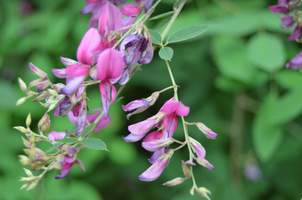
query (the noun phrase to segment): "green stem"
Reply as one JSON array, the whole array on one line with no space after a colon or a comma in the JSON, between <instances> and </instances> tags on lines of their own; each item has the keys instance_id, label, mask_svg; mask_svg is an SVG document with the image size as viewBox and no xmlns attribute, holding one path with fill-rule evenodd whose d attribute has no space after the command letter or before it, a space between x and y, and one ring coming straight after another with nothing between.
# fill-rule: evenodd
<instances>
[{"instance_id":1,"label":"green stem","mask_svg":"<svg viewBox=\"0 0 302 200\"><path fill-rule=\"evenodd\" d=\"M162 36L163 40L170 29L177 17L182 9L186 2L186 0L183 0L180 4L178 8L175 11L170 21L164 30L161 36Z\"/></svg>"}]
</instances>

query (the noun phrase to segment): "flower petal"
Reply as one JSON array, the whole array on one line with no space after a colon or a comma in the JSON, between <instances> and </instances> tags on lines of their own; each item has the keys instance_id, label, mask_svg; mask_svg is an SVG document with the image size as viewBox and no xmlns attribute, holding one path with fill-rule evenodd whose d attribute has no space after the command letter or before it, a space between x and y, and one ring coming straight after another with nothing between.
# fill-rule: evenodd
<instances>
[{"instance_id":1,"label":"flower petal","mask_svg":"<svg viewBox=\"0 0 302 200\"><path fill-rule=\"evenodd\" d=\"M81 77L76 77L69 80L69 81L65 87L61 89L61 93L65 94L66 95L70 95L74 93L79 87L84 80L85 80L86 76L79 76Z\"/></svg>"},{"instance_id":2,"label":"flower petal","mask_svg":"<svg viewBox=\"0 0 302 200\"><path fill-rule=\"evenodd\" d=\"M80 63L90 65L92 65L92 57L94 52L97 48L101 40L98 30L94 28L90 28L85 34L78 48L77 53L77 59Z\"/></svg>"}]
</instances>

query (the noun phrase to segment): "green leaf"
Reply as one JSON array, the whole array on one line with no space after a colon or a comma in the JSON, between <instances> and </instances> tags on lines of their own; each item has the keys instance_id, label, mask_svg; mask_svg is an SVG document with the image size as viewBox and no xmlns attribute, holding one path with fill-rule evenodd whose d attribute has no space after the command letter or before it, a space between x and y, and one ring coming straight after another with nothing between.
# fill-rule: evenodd
<instances>
[{"instance_id":1,"label":"green leaf","mask_svg":"<svg viewBox=\"0 0 302 200\"><path fill-rule=\"evenodd\" d=\"M78 125L76 125L70 129L66 134L64 138L66 138L76 131L78 129Z\"/></svg>"},{"instance_id":2,"label":"green leaf","mask_svg":"<svg viewBox=\"0 0 302 200\"><path fill-rule=\"evenodd\" d=\"M249 41L247 45L248 51L248 56L249 60L263 70L267 71L268 72L272 72L280 69L284 67L285 63L285 53L283 44L281 39L272 34L265 33L261 33L252 37Z\"/></svg>"},{"instance_id":3,"label":"green leaf","mask_svg":"<svg viewBox=\"0 0 302 200\"><path fill-rule=\"evenodd\" d=\"M59 140L61 139L55 140L55 142L64 143L71 144L76 142L79 140L76 138L65 138L63 139Z\"/></svg>"},{"instance_id":4,"label":"green leaf","mask_svg":"<svg viewBox=\"0 0 302 200\"><path fill-rule=\"evenodd\" d=\"M95 127L95 123L94 123L92 124L91 124L87 127L86 128L83 133L81 137L83 138L88 135L92 130L93 132L93 130Z\"/></svg>"},{"instance_id":5,"label":"green leaf","mask_svg":"<svg viewBox=\"0 0 302 200\"><path fill-rule=\"evenodd\" d=\"M289 70L283 70L277 74L276 79L277 83L283 87L287 89L296 88L300 88L302 84L302 77L300 72L299 71Z\"/></svg>"},{"instance_id":6,"label":"green leaf","mask_svg":"<svg viewBox=\"0 0 302 200\"><path fill-rule=\"evenodd\" d=\"M92 149L101 150L106 150L106 144L101 140L97 138L86 138L82 140L82 144L87 147Z\"/></svg>"},{"instance_id":7,"label":"green leaf","mask_svg":"<svg viewBox=\"0 0 302 200\"><path fill-rule=\"evenodd\" d=\"M54 150L60 146L62 144L60 143L56 143L56 144L52 146L47 150L46 149L46 153L48 153Z\"/></svg>"},{"instance_id":8,"label":"green leaf","mask_svg":"<svg viewBox=\"0 0 302 200\"><path fill-rule=\"evenodd\" d=\"M207 30L208 30L210 26L204 26L198 25L200 26L192 26L184 28L174 33L168 37L167 42L168 43L173 43L182 41L190 39L195 37L201 34Z\"/></svg>"},{"instance_id":9,"label":"green leaf","mask_svg":"<svg viewBox=\"0 0 302 200\"><path fill-rule=\"evenodd\" d=\"M279 98L275 108L274 113L272 116L272 122L278 124L283 124L291 121L300 115L302 111L302 91L301 89L297 89L289 92L280 98Z\"/></svg>"},{"instance_id":10,"label":"green leaf","mask_svg":"<svg viewBox=\"0 0 302 200\"><path fill-rule=\"evenodd\" d=\"M170 47L163 47L163 48L159 50L159 55L161 59L166 60L171 60L171 59L173 56L173 49Z\"/></svg>"},{"instance_id":11,"label":"green leaf","mask_svg":"<svg viewBox=\"0 0 302 200\"><path fill-rule=\"evenodd\" d=\"M170 12L163 13L153 17L149 19L149 21L154 20L160 19L171 15L175 12L173 11L168 11Z\"/></svg>"},{"instance_id":12,"label":"green leaf","mask_svg":"<svg viewBox=\"0 0 302 200\"><path fill-rule=\"evenodd\" d=\"M244 41L239 39L231 39L223 37L214 37L212 44L212 48L214 61L217 65L218 68L222 74L228 78L231 78L246 84L249 85L253 84L255 79L260 76L262 72L255 67L248 61L247 57L247 53L246 45Z\"/></svg>"},{"instance_id":13,"label":"green leaf","mask_svg":"<svg viewBox=\"0 0 302 200\"><path fill-rule=\"evenodd\" d=\"M161 36L157 31L150 29L148 31L151 37L151 39L152 43L161 45L162 44L162 40Z\"/></svg>"},{"instance_id":14,"label":"green leaf","mask_svg":"<svg viewBox=\"0 0 302 200\"><path fill-rule=\"evenodd\" d=\"M269 159L274 153L276 151L282 140L283 133L280 125L274 124L271 119L275 114L276 105L278 100L276 95L269 95L265 101L260 107L254 120L252 127L252 138L254 143L254 147L257 154L260 159L264 162L269 160Z\"/></svg>"}]
</instances>

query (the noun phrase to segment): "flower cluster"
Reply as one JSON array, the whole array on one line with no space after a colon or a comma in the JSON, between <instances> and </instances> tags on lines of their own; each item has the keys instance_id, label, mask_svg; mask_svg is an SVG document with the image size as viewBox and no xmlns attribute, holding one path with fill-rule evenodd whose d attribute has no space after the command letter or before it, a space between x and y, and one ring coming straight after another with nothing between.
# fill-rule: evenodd
<instances>
[{"instance_id":1,"label":"flower cluster","mask_svg":"<svg viewBox=\"0 0 302 200\"><path fill-rule=\"evenodd\" d=\"M279 0L277 5L269 6L269 10L274 13L281 13L286 15L280 18L282 22L281 25L282 28L287 29L292 28L296 23L296 26L294 30L288 39L289 41L295 40L300 42L300 38L302 31L302 20L299 18L301 13L300 11L296 11L294 15L293 16L289 15L291 12L296 10L300 4L300 0ZM296 69L294 70L301 68L302 66L302 52L301 52L296 56L289 62L286 65L287 68Z\"/></svg>"},{"instance_id":2,"label":"flower cluster","mask_svg":"<svg viewBox=\"0 0 302 200\"><path fill-rule=\"evenodd\" d=\"M34 170L45 170L38 176L34 176L30 170L25 169L25 173L30 177L22 177L21 180L27 182L21 187L28 190L33 189L46 172L54 169L59 172L55 179L67 177L75 163L85 171L84 165L77 157L82 148L89 148L101 150L107 150L104 142L97 138L89 138L94 133L110 125L109 107L115 102L118 95L141 66L152 61L154 50L157 46L153 46L148 29L144 24L160 1L155 2L151 10L152 0L134 0L134 4L128 4L118 7L125 0L86 0L87 5L81 10L82 14L92 13L88 30L84 35L77 49L76 60L61 57L64 68L51 70L57 78L65 79L67 83L52 83L48 78L47 74L30 62L30 70L39 77L28 85L19 78L20 87L28 95L18 100L17 105L23 104L29 98L34 98L33 102L39 102L47 111L38 123L38 134L31 130L31 115L29 114L26 120L26 127L19 126L15 127L29 139L22 139L25 146L25 155L20 155L20 161L24 166L29 166ZM185 121L183 117L189 115L190 109L178 100L177 89L170 67L167 63L172 82L171 86L155 92L149 97L145 99L135 100L121 108L125 111L132 111L127 117L143 112L155 103L161 93L170 89L174 89L174 96L165 103L156 115L128 127L130 134L123 139L127 142L136 142L142 139L142 148L154 153L149 160L151 166L138 177L143 181L152 181L158 178L167 166L174 152L186 146L189 150L189 160L181 162L185 178L179 177L163 184L167 186L177 185L191 177L193 181L192 194L196 191L200 195L209 199L207 195L209 191L202 187L197 187L194 177L192 167L196 166L195 162L211 170L215 169L205 158L206 152L203 146L188 133L187 126L194 125L210 139L215 139L217 135L200 122L190 123ZM54 117L63 117L67 116L74 127L64 132L60 132L51 128L51 111ZM91 85L99 85L101 104L99 108L90 109L87 87ZM184 130L184 142L179 141L173 138L178 125L179 116ZM51 146L46 152L37 147L40 141L50 142ZM175 13L172 22L173 23L185 2L175 6ZM36 91L32 91L32 87L36 87ZM164 32L168 31L170 24Z\"/></svg>"}]
</instances>

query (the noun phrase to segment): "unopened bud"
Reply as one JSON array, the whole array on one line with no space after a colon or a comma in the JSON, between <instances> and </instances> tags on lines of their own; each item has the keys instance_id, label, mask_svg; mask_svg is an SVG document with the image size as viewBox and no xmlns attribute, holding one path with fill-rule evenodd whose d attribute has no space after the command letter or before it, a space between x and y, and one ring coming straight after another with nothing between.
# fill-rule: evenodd
<instances>
[{"instance_id":1,"label":"unopened bud","mask_svg":"<svg viewBox=\"0 0 302 200\"><path fill-rule=\"evenodd\" d=\"M21 98L17 101L16 106L22 105L27 99L29 97L23 97Z\"/></svg>"},{"instance_id":2,"label":"unopened bud","mask_svg":"<svg viewBox=\"0 0 302 200\"><path fill-rule=\"evenodd\" d=\"M39 181L40 180L36 180L34 181L28 186L26 190L28 191L34 189L37 185Z\"/></svg>"},{"instance_id":3,"label":"unopened bud","mask_svg":"<svg viewBox=\"0 0 302 200\"><path fill-rule=\"evenodd\" d=\"M26 119L26 125L28 128L31 124L31 120L32 122L31 118L31 114L29 113Z\"/></svg>"},{"instance_id":4,"label":"unopened bud","mask_svg":"<svg viewBox=\"0 0 302 200\"><path fill-rule=\"evenodd\" d=\"M54 96L58 96L58 94L55 90L51 89L46 90L49 91L47 92Z\"/></svg>"},{"instance_id":5,"label":"unopened bud","mask_svg":"<svg viewBox=\"0 0 302 200\"><path fill-rule=\"evenodd\" d=\"M40 120L38 124L38 128L40 132L41 134L41 132L50 130L51 126L49 116L46 112Z\"/></svg>"},{"instance_id":6,"label":"unopened bud","mask_svg":"<svg viewBox=\"0 0 302 200\"><path fill-rule=\"evenodd\" d=\"M31 63L28 65L30 65L30 69L31 69L33 73L40 77L45 77L48 75L46 73Z\"/></svg>"},{"instance_id":7,"label":"unopened bud","mask_svg":"<svg viewBox=\"0 0 302 200\"><path fill-rule=\"evenodd\" d=\"M203 187L200 187L196 189L197 193L201 196L209 200L210 200L210 197L209 199L208 194L212 194L211 193L210 191Z\"/></svg>"},{"instance_id":8,"label":"unopened bud","mask_svg":"<svg viewBox=\"0 0 302 200\"><path fill-rule=\"evenodd\" d=\"M26 174L30 177L34 176L33 175L31 171L25 168L23 168Z\"/></svg>"},{"instance_id":9,"label":"unopened bud","mask_svg":"<svg viewBox=\"0 0 302 200\"><path fill-rule=\"evenodd\" d=\"M22 90L22 91L27 92L27 87L24 81L20 78L18 78L18 80L20 87Z\"/></svg>"},{"instance_id":10,"label":"unopened bud","mask_svg":"<svg viewBox=\"0 0 302 200\"><path fill-rule=\"evenodd\" d=\"M204 123L199 122L197 123L196 124L197 128L205 134L205 136L211 139L215 139L217 138L217 134L215 133L210 129L203 124Z\"/></svg>"},{"instance_id":11,"label":"unopened bud","mask_svg":"<svg viewBox=\"0 0 302 200\"><path fill-rule=\"evenodd\" d=\"M29 134L31 132L29 130L24 127L20 126L16 126L12 128L16 129L21 132L25 134Z\"/></svg>"},{"instance_id":12,"label":"unopened bud","mask_svg":"<svg viewBox=\"0 0 302 200\"><path fill-rule=\"evenodd\" d=\"M19 159L19 161L22 165L26 166L30 165L30 161L28 157L24 155L18 155Z\"/></svg>"},{"instance_id":13,"label":"unopened bud","mask_svg":"<svg viewBox=\"0 0 302 200\"><path fill-rule=\"evenodd\" d=\"M185 163L187 162L182 161L182 169L184 173L185 176L189 178L190 177L191 177L190 167Z\"/></svg>"},{"instance_id":14,"label":"unopened bud","mask_svg":"<svg viewBox=\"0 0 302 200\"><path fill-rule=\"evenodd\" d=\"M43 93L37 97L33 100L35 102L39 102L43 100L49 96L50 94L47 92L45 92Z\"/></svg>"},{"instance_id":15,"label":"unopened bud","mask_svg":"<svg viewBox=\"0 0 302 200\"><path fill-rule=\"evenodd\" d=\"M199 163L197 164L199 164L209 169L210 170L214 170L214 166L211 164L205 159L198 157L194 159Z\"/></svg>"},{"instance_id":16,"label":"unopened bud","mask_svg":"<svg viewBox=\"0 0 302 200\"><path fill-rule=\"evenodd\" d=\"M20 190L24 189L28 187L30 183L25 183L25 184L21 186Z\"/></svg>"},{"instance_id":17,"label":"unopened bud","mask_svg":"<svg viewBox=\"0 0 302 200\"><path fill-rule=\"evenodd\" d=\"M165 186L173 186L181 184L185 179L186 181L186 178L183 178L180 177L176 178L163 184Z\"/></svg>"},{"instance_id":18,"label":"unopened bud","mask_svg":"<svg viewBox=\"0 0 302 200\"><path fill-rule=\"evenodd\" d=\"M35 176L32 176L28 177L21 177L21 179L19 181L31 182L36 180L36 177Z\"/></svg>"},{"instance_id":19,"label":"unopened bud","mask_svg":"<svg viewBox=\"0 0 302 200\"><path fill-rule=\"evenodd\" d=\"M194 195L194 193L195 187L193 186L190 190L190 194L193 195Z\"/></svg>"},{"instance_id":20,"label":"unopened bud","mask_svg":"<svg viewBox=\"0 0 302 200\"><path fill-rule=\"evenodd\" d=\"M22 137L21 136L23 143L26 147L30 145L29 141L25 139Z\"/></svg>"}]
</instances>

